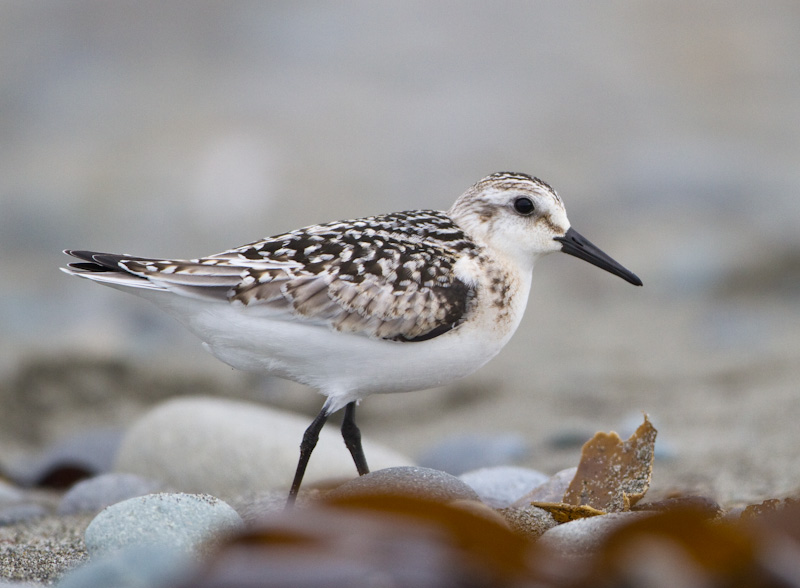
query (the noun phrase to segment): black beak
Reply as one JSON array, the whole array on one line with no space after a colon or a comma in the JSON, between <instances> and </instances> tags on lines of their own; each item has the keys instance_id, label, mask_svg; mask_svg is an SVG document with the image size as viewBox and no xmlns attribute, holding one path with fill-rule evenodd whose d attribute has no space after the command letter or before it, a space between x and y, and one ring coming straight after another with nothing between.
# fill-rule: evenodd
<instances>
[{"instance_id":1,"label":"black beak","mask_svg":"<svg viewBox=\"0 0 800 588\"><path fill-rule=\"evenodd\" d=\"M643 286L642 281L634 274L606 254L587 239L570 227L563 237L555 237L554 239L562 243L562 252L569 254L588 262L617 276L636 286Z\"/></svg>"}]
</instances>

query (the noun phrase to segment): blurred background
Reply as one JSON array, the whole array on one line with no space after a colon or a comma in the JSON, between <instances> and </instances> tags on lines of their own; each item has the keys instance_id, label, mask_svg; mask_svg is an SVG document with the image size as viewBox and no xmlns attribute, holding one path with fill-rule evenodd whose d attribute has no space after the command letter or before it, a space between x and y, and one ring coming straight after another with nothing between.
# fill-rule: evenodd
<instances>
[{"instance_id":1,"label":"blurred background","mask_svg":"<svg viewBox=\"0 0 800 588\"><path fill-rule=\"evenodd\" d=\"M560 191L574 227L644 279L639 289L574 258L554 254L538 263L526 318L511 343L490 365L462 382L431 392L368 398L359 417L363 433L414 456L455 435L511 438L522 463L550 472L576 463L582 441L598 429L628 433L646 411L659 429L664 458L655 468L654 485L698 489L732 500L787 493L800 488L800 405L800 58L800 4L790 1L596 3L586 1L404 2L36 2L4 0L0 2L0 379L3 406L0 441L4 457L20 455L81 427L126 424L142 406L131 398L155 398L177 390L243 395L315 414L322 401L314 392L269 378L241 375L204 353L198 341L146 302L59 273L65 247L169 257L198 257L308 224L413 208L447 209L463 190L489 172L505 170L536 174ZM133 384L113 375L145 374Z\"/></svg>"}]
</instances>

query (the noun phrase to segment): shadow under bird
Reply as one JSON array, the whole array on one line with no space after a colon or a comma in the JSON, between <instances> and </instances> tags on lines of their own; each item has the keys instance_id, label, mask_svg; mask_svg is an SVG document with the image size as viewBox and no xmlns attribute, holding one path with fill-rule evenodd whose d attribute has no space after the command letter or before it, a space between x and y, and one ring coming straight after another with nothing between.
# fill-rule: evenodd
<instances>
[{"instance_id":1,"label":"shadow under bird","mask_svg":"<svg viewBox=\"0 0 800 588\"><path fill-rule=\"evenodd\" d=\"M331 414L345 408L341 432L360 476L369 472L355 420L356 403L370 394L412 391L436 387L474 372L498 353L518 328L528 299L534 262L542 255L558 251L573 255L640 287L641 280L570 227L561 197L545 182L525 174L501 172L487 176L468 189L448 211L414 210L310 226L193 260L158 259L78 250L64 252L83 261L70 263L64 272L140 295L170 313L201 340L206 350L237 369L263 371L316 388L328 398L302 438L298 467L288 496L293 503L321 429Z\"/></svg>"}]
</instances>

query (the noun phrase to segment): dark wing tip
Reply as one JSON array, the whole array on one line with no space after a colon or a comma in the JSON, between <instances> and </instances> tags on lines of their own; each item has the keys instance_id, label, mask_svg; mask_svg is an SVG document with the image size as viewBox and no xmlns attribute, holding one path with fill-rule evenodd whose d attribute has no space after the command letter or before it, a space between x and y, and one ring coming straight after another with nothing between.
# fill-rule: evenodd
<instances>
[{"instance_id":1,"label":"dark wing tip","mask_svg":"<svg viewBox=\"0 0 800 588\"><path fill-rule=\"evenodd\" d=\"M64 253L89 263L74 263L69 266L78 269L92 271L122 271L118 262L128 256L123 255L83 250L75 250L65 249Z\"/></svg>"},{"instance_id":2,"label":"dark wing tip","mask_svg":"<svg viewBox=\"0 0 800 588\"><path fill-rule=\"evenodd\" d=\"M68 255L81 259L85 261L94 262L93 255L102 255L102 253L98 252L83 250L78 250L66 249L62 251Z\"/></svg>"},{"instance_id":3,"label":"dark wing tip","mask_svg":"<svg viewBox=\"0 0 800 588\"><path fill-rule=\"evenodd\" d=\"M78 262L76 263L69 263L68 268L85 272L92 272L96 273L101 272L108 272L109 270L100 264L88 262Z\"/></svg>"}]
</instances>

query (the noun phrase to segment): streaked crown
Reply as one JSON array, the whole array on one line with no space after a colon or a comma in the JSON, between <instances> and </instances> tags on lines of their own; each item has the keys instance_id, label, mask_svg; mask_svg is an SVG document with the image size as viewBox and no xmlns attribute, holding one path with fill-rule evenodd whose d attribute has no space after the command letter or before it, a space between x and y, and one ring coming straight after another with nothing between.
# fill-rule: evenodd
<instances>
[{"instance_id":1,"label":"streaked crown","mask_svg":"<svg viewBox=\"0 0 800 588\"><path fill-rule=\"evenodd\" d=\"M561 246L554 238L565 234L570 226L562 200L554 189L542 180L522 173L498 172L483 178L467 190L452 206L448 214L471 238L511 257L526 265L531 264L539 255L560 250Z\"/></svg>"}]
</instances>

